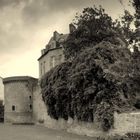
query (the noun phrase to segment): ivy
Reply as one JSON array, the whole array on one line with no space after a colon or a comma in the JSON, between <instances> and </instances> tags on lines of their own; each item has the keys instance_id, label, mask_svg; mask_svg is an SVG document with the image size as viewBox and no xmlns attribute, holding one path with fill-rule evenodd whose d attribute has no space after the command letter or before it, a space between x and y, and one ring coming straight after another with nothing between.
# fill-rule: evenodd
<instances>
[{"instance_id":1,"label":"ivy","mask_svg":"<svg viewBox=\"0 0 140 140\"><path fill-rule=\"evenodd\" d=\"M77 16L74 23L73 23L75 27L74 31L70 33L64 45L64 53L66 60L65 62L57 66L51 70L43 77L41 81L42 97L48 108L48 113L52 118L56 119L63 118L66 120L70 117L74 119L78 119L79 121L94 122L94 121L98 122L100 127L105 131L107 131L113 127L114 121L114 116L113 118L114 111L121 112L139 109L140 103L140 85L139 87L140 79L140 53L138 49L139 45L139 4L139 0L134 0L132 3L136 11L135 15L131 15L127 10L124 11L124 15L118 20L113 21L109 15L105 13L105 10L101 7L98 8L94 7L89 7L84 9L81 15ZM131 25L135 22L136 30L131 29ZM130 43L134 51L134 53L130 52L129 47ZM132 45L133 43L136 45Z\"/></svg>"},{"instance_id":2,"label":"ivy","mask_svg":"<svg viewBox=\"0 0 140 140\"><path fill-rule=\"evenodd\" d=\"M67 61L57 66L51 70L43 77L41 81L42 95L43 99L46 104L48 108L48 113L52 118L56 119L63 118L67 121L69 117L82 121L91 122L98 121L101 128L105 131L107 131L113 127L114 119L113 115L115 110L119 112L129 110L136 109L138 96L134 94L140 90L139 84L139 80L136 80L136 77L140 76L139 69L138 61L135 61L135 64L131 53L128 48L120 48L108 42L102 42L94 47L88 48L83 51L71 62ZM135 86L132 84L135 83Z\"/></svg>"}]
</instances>

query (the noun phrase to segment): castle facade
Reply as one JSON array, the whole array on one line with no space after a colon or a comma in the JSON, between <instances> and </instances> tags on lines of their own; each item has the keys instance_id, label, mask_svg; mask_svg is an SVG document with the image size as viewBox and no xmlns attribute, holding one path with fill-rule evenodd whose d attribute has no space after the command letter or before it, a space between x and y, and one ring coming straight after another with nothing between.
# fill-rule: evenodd
<instances>
[{"instance_id":1,"label":"castle facade","mask_svg":"<svg viewBox=\"0 0 140 140\"><path fill-rule=\"evenodd\" d=\"M45 120L47 115L47 110L46 106L42 100L41 91L38 79L32 77L26 76L16 76L18 77L13 76L15 77L11 77L5 78L3 79L4 89L4 98L5 104L4 121L7 123L27 123L34 122L34 123ZM66 40L68 36L68 34L61 34L56 31L53 34L53 35L48 43L45 47L45 48L41 50L41 55L38 59L39 65L39 80L40 80L42 76L55 66L60 64L64 61L63 44ZM70 24L70 32L71 32L73 28L73 24Z\"/></svg>"}]
</instances>

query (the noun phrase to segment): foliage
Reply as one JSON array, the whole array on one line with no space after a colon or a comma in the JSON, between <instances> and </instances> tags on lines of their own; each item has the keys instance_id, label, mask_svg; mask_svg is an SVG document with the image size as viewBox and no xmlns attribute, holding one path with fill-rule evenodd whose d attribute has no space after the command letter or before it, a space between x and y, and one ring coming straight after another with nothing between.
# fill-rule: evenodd
<instances>
[{"instance_id":1,"label":"foliage","mask_svg":"<svg viewBox=\"0 0 140 140\"><path fill-rule=\"evenodd\" d=\"M106 131L113 127L114 119L113 115L115 111L119 112L131 110L140 109L140 85L139 87L140 79L140 53L136 45L134 45L134 53L130 52L127 46L135 41L136 43L136 32L130 28L134 18L127 10L124 11L124 15L121 20L117 20L113 21L109 15L105 13L104 9L101 6L98 10L95 6L94 8L85 8L80 16L77 16L75 24L76 28L75 31L71 32L66 42L65 43L64 52L66 60L65 62L57 66L51 70L43 77L41 81L42 95L44 101L48 107L48 113L52 118L56 119L63 118L67 121L69 117L83 121L91 122L95 121L99 122L101 128ZM135 14L135 18L138 19L138 18Z\"/></svg>"},{"instance_id":2,"label":"foliage","mask_svg":"<svg viewBox=\"0 0 140 140\"><path fill-rule=\"evenodd\" d=\"M76 28L75 31L70 34L64 46L65 46L64 52L65 56L66 59L71 60L75 58L81 51L87 47L90 47L95 45L101 42L102 41L108 41L116 45L120 45L123 47L133 42L134 38L133 37L134 32L131 28L131 24L133 23L134 17L128 12L130 11L125 10L123 15L120 20L116 19L118 20L113 21L113 19L108 15L102 7L97 8L95 7L89 7L84 9L82 14L77 16L76 17L75 22L74 24Z\"/></svg>"},{"instance_id":3,"label":"foliage","mask_svg":"<svg viewBox=\"0 0 140 140\"><path fill-rule=\"evenodd\" d=\"M67 61L61 65L57 66L46 74L41 81L42 95L45 102L48 107L48 113L53 119L63 118L67 120L69 116L70 117L78 119L78 120L91 122L95 120L101 123L101 127L106 131L113 127L113 114L115 110L120 112L126 110L134 109L137 97L136 92L140 91L139 81L135 81L137 88L133 84L133 79L134 77L131 52L126 48L120 48L108 42L102 42L95 46L87 48L82 52L71 62Z\"/></svg>"},{"instance_id":4,"label":"foliage","mask_svg":"<svg viewBox=\"0 0 140 140\"><path fill-rule=\"evenodd\" d=\"M136 19L135 24L136 27L140 27L140 0L132 0L132 3L135 9L135 15Z\"/></svg>"},{"instance_id":5,"label":"foliage","mask_svg":"<svg viewBox=\"0 0 140 140\"><path fill-rule=\"evenodd\" d=\"M68 63L64 63L59 66L58 66L50 71L42 78L41 83L42 93L43 99L49 108L48 109L48 114L52 117L56 119L60 118L58 117L68 119L68 115L67 108L68 107L70 102L71 102L69 98L68 97L67 80L68 73L67 73L71 64L71 63L66 62Z\"/></svg>"},{"instance_id":6,"label":"foliage","mask_svg":"<svg viewBox=\"0 0 140 140\"><path fill-rule=\"evenodd\" d=\"M138 133L127 133L126 135L122 136L116 136L112 137L114 136L105 138L101 137L98 137L97 140L139 140L140 138L140 134Z\"/></svg>"},{"instance_id":7,"label":"foliage","mask_svg":"<svg viewBox=\"0 0 140 140\"><path fill-rule=\"evenodd\" d=\"M132 0L131 2L135 10L134 19L135 29L136 27L134 34L133 33L133 38L135 42L135 45L137 45L137 47L140 47L140 0Z\"/></svg>"}]
</instances>

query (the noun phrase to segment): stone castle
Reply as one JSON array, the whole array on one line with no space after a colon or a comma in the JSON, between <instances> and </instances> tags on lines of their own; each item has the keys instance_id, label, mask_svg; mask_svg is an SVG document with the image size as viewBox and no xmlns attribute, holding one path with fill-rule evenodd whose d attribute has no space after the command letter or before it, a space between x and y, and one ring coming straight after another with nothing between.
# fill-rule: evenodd
<instances>
[{"instance_id":1,"label":"stone castle","mask_svg":"<svg viewBox=\"0 0 140 140\"><path fill-rule=\"evenodd\" d=\"M20 76L4 78L3 80L4 88L4 100L5 104L4 121L7 123L28 123L32 122L34 123L38 121L44 121L45 119L47 109L42 100L42 98L40 92L39 81L43 75L55 66L60 64L60 63L64 62L63 45L63 44L66 40L68 36L68 34L61 34L56 31L53 34L53 35L48 43L45 47L45 49L41 50L41 55L38 59L39 65L39 79L27 76ZM75 29L73 24L69 24L70 33L74 31L74 29Z\"/></svg>"},{"instance_id":2,"label":"stone castle","mask_svg":"<svg viewBox=\"0 0 140 140\"><path fill-rule=\"evenodd\" d=\"M69 132L76 133L82 135L95 136L118 134L122 134L130 131L139 132L140 130L140 113L134 113L126 114L128 113L120 114L114 114L115 121L114 125L114 129L107 133L102 132L101 130L96 123L92 123L80 122L76 120L74 120L70 118L66 121L62 119L56 120L53 119L48 116L47 112L47 108L45 104L42 99L41 93L41 89L39 83L40 80L42 76L52 68L57 65L61 64L65 60L63 52L63 44L66 40L68 36L68 34L61 34L56 31L55 31L49 42L45 47L45 49L41 50L41 55L38 59L39 65L39 79L27 76L10 77L6 78L3 79L4 87L4 100L5 104L4 121L6 123L13 123L17 124L17 123L21 124L30 123L39 124L45 126L49 128L58 129L63 129ZM74 31L75 27L71 24L70 25L70 33ZM138 125L133 125L136 124Z\"/></svg>"},{"instance_id":3,"label":"stone castle","mask_svg":"<svg viewBox=\"0 0 140 140\"><path fill-rule=\"evenodd\" d=\"M34 77L22 76L10 77L3 79L4 87L4 93L5 109L4 118L5 122L16 123L25 123L34 122L34 111L35 109L33 105L35 104L34 101L38 99L35 99L36 95L34 95L35 90L38 88L39 88L38 79L32 78ZM41 51L41 55L39 59L38 58L39 64L39 79L48 71L55 66L63 62L64 61L64 57L62 47L63 49L62 44L65 39L66 39L67 35L62 35L55 31L52 38L51 38L49 42L46 46L46 48ZM41 108L37 108L38 111ZM43 121L43 118L39 118L37 119L42 119Z\"/></svg>"},{"instance_id":4,"label":"stone castle","mask_svg":"<svg viewBox=\"0 0 140 140\"><path fill-rule=\"evenodd\" d=\"M64 61L63 46L63 42L66 41L68 34L59 34L56 30L53 34L53 36L50 40L48 44L46 45L45 50L44 48L41 52L41 57L38 59L39 63L39 78L40 78L47 72L52 68L57 65L58 65Z\"/></svg>"}]
</instances>

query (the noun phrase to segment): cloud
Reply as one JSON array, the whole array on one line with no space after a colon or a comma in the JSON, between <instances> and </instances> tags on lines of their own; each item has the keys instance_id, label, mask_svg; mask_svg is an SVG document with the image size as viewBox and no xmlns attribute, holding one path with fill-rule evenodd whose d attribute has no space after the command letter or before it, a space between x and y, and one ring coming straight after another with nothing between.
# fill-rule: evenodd
<instances>
[{"instance_id":1,"label":"cloud","mask_svg":"<svg viewBox=\"0 0 140 140\"><path fill-rule=\"evenodd\" d=\"M51 21L51 20L56 18L57 15L58 17L58 13L63 13L68 14L70 11L75 10L78 12L79 12L79 10L85 7L90 7L94 5L102 5L106 10L108 12L113 16L117 16L115 14L121 10L123 11L126 5L126 7L127 7L129 0L124 0L122 1L123 5L119 2L119 0L83 0L31 0L27 2L26 3L23 9L23 17L27 24L28 23L32 23L30 24L36 23L36 24L41 21L41 20L46 18L46 20ZM64 17L60 17L58 18L62 18Z\"/></svg>"},{"instance_id":2,"label":"cloud","mask_svg":"<svg viewBox=\"0 0 140 140\"><path fill-rule=\"evenodd\" d=\"M23 16L27 22L37 22L41 20L42 18L46 18L46 20L50 20L54 17L55 19L55 15L56 17L58 13L67 13L71 10L76 9L78 10L79 8L84 6L90 3L92 1L90 0L33 0L28 3L28 4L26 3L25 7L23 9ZM58 18L63 18L61 17L60 17Z\"/></svg>"},{"instance_id":3,"label":"cloud","mask_svg":"<svg viewBox=\"0 0 140 140\"><path fill-rule=\"evenodd\" d=\"M49 21L50 22L52 21L53 23L52 19L55 19L58 13L66 13L68 14L70 10L75 10L80 11L78 10L84 7L96 5L103 5L107 10L113 14L112 10L115 11L116 11L121 8L123 9L124 8L120 3L119 5L119 0L81 0L0 0L0 7L2 8L7 7L9 6L15 8L19 8L22 4L22 8L21 15L25 24L25 25L36 24L40 24L41 21L45 19ZM128 3L129 0L125 0L124 2L123 0L123 4ZM63 17L58 17L61 18Z\"/></svg>"},{"instance_id":4,"label":"cloud","mask_svg":"<svg viewBox=\"0 0 140 140\"><path fill-rule=\"evenodd\" d=\"M68 27L69 21L70 21L73 14L73 11L66 14L64 13L57 13L54 19L54 15L52 18L52 14L50 11L47 15L40 9L44 9L45 12L46 10L44 6L45 5L39 5L35 3L31 0L25 3L24 1L20 2L18 1L13 2L12 0L11 1L4 1L6 3L2 3L3 1L0 1L0 55L0 75L4 77L6 76L19 75L29 75L37 77L38 75L38 64L37 60L40 56L40 50L45 46L52 35L53 31L56 30L60 31L65 33ZM31 11L25 12L25 11L28 6L32 7L36 12L31 13ZM34 21L29 19L33 17ZM26 18L28 17L28 14L30 18Z\"/></svg>"},{"instance_id":5,"label":"cloud","mask_svg":"<svg viewBox=\"0 0 140 140\"><path fill-rule=\"evenodd\" d=\"M28 2L30 0L0 0L0 7L3 8L9 6L16 6L23 2Z\"/></svg>"},{"instance_id":6,"label":"cloud","mask_svg":"<svg viewBox=\"0 0 140 140\"><path fill-rule=\"evenodd\" d=\"M40 54L40 50L45 46L52 35L53 31L56 30L62 33L68 33L68 25L72 20L77 12L81 11L85 7L90 6L97 5L101 4L106 10L114 16L118 13L123 10L120 6L122 6L118 2L118 0L60 0L0 0L0 57L1 55L0 64L0 75L4 77L4 76L20 74L20 75L29 74L33 73L33 76L38 76L37 58L38 58ZM127 1L129 0L124 0Z\"/></svg>"},{"instance_id":7,"label":"cloud","mask_svg":"<svg viewBox=\"0 0 140 140\"><path fill-rule=\"evenodd\" d=\"M69 21L72 22L72 18L69 20L68 19L72 15L74 15L76 11L75 8L79 9L78 8L87 3L85 0L71 0L73 1L65 0L0 0L0 8L1 6L0 13L0 54L4 54L11 53L24 50L28 47L32 47L30 45L30 41L34 41L36 37L35 38L35 34L41 30L51 28L56 27L54 28L60 27L62 23L66 23L68 28ZM67 21L67 22L63 19L67 17ZM46 34L48 34L47 31Z\"/></svg>"},{"instance_id":8,"label":"cloud","mask_svg":"<svg viewBox=\"0 0 140 140\"><path fill-rule=\"evenodd\" d=\"M3 8L0 12L0 54L8 52L20 47L20 43L24 40L24 36L22 36L22 32L23 34L24 32L22 24L21 13L22 7L19 6L18 8L14 8L11 6L7 6Z\"/></svg>"}]
</instances>

